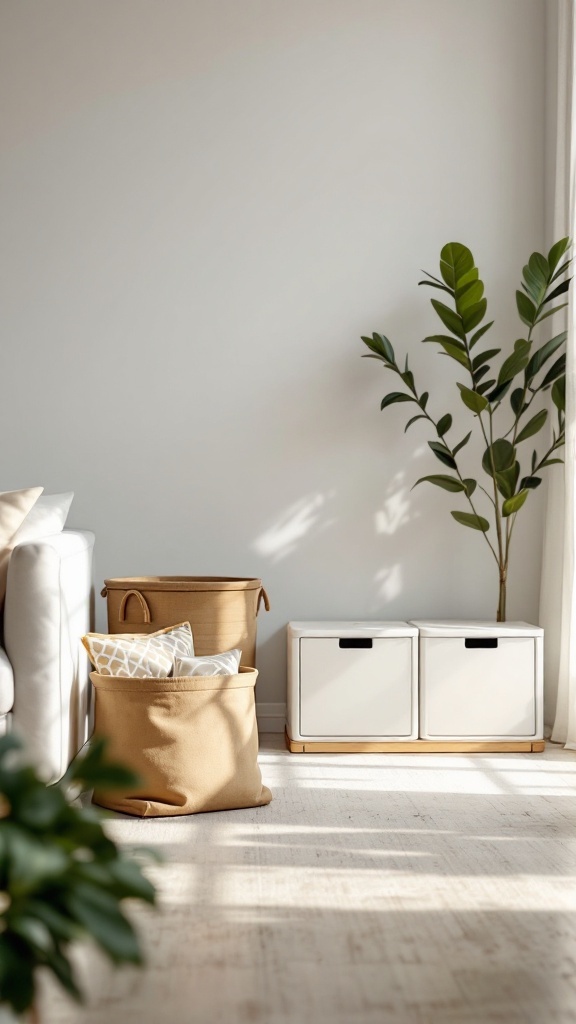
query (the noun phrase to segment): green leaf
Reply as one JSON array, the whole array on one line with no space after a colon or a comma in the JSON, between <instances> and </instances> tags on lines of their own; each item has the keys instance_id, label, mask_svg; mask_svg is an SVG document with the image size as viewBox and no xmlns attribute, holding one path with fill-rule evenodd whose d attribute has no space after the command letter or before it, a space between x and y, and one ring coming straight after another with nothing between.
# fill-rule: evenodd
<instances>
[{"instance_id":1,"label":"green leaf","mask_svg":"<svg viewBox=\"0 0 576 1024\"><path fill-rule=\"evenodd\" d=\"M443 246L440 257L440 269L443 280L450 287L455 289L467 280L467 275L475 270L474 259L470 250L459 242L451 242Z\"/></svg>"},{"instance_id":2,"label":"green leaf","mask_svg":"<svg viewBox=\"0 0 576 1024\"><path fill-rule=\"evenodd\" d=\"M482 299L481 301L468 308L462 317L464 329L466 333L472 330L479 325L486 315L487 307L487 303L486 299Z\"/></svg>"},{"instance_id":3,"label":"green leaf","mask_svg":"<svg viewBox=\"0 0 576 1024\"><path fill-rule=\"evenodd\" d=\"M499 492L506 498L511 497L515 492L520 472L520 465L517 460L513 466L496 474L496 482Z\"/></svg>"},{"instance_id":4,"label":"green leaf","mask_svg":"<svg viewBox=\"0 0 576 1024\"><path fill-rule=\"evenodd\" d=\"M432 282L439 286L444 287L444 286L441 280L435 276L424 270L421 270L421 273L425 274L428 279ZM449 288L445 289L453 296L453 290ZM420 284L427 284L430 282L426 281L424 282L420 282Z\"/></svg>"},{"instance_id":5,"label":"green leaf","mask_svg":"<svg viewBox=\"0 0 576 1024\"><path fill-rule=\"evenodd\" d=\"M66 902L71 914L86 930L114 963L127 962L139 964L143 961L136 935L132 926L118 908L117 900L112 896L86 883L77 885L74 892L66 894Z\"/></svg>"},{"instance_id":6,"label":"green leaf","mask_svg":"<svg viewBox=\"0 0 576 1024\"><path fill-rule=\"evenodd\" d=\"M487 408L488 404L487 399L476 391L473 391L463 385L458 384L460 391L462 400L468 409L469 409L476 414L479 414Z\"/></svg>"},{"instance_id":7,"label":"green leaf","mask_svg":"<svg viewBox=\"0 0 576 1024\"><path fill-rule=\"evenodd\" d=\"M375 333L372 337L364 336L361 339L368 348L380 358L391 365L395 365L394 352L392 347L387 338Z\"/></svg>"},{"instance_id":8,"label":"green leaf","mask_svg":"<svg viewBox=\"0 0 576 1024\"><path fill-rule=\"evenodd\" d=\"M143 874L139 865L133 861L129 861L125 859L118 859L109 864L109 870L113 880L121 890L121 894L117 893L119 898L133 898L142 900L153 905L156 900L156 892L154 887Z\"/></svg>"},{"instance_id":9,"label":"green leaf","mask_svg":"<svg viewBox=\"0 0 576 1024\"><path fill-rule=\"evenodd\" d=\"M537 374L543 365L566 340L567 336L567 332L563 331L547 342L532 355L526 369L526 379L529 383Z\"/></svg>"},{"instance_id":10,"label":"green leaf","mask_svg":"<svg viewBox=\"0 0 576 1024\"><path fill-rule=\"evenodd\" d=\"M555 381L552 387L551 394L552 399L557 408L563 413L565 410L565 389L566 379L564 375Z\"/></svg>"},{"instance_id":11,"label":"green leaf","mask_svg":"<svg viewBox=\"0 0 576 1024\"><path fill-rule=\"evenodd\" d=\"M464 343L448 335L431 335L423 339L424 343L434 342L441 345L448 344L458 349L463 353L466 353L466 347Z\"/></svg>"},{"instance_id":12,"label":"green leaf","mask_svg":"<svg viewBox=\"0 0 576 1024\"><path fill-rule=\"evenodd\" d=\"M395 363L395 357L393 348L389 340L386 336L377 333L373 333L373 340L381 346L385 356L388 361L393 364Z\"/></svg>"},{"instance_id":13,"label":"green leaf","mask_svg":"<svg viewBox=\"0 0 576 1024\"><path fill-rule=\"evenodd\" d=\"M526 368L530 357L530 343L520 338L516 343L514 351L505 360L500 370L498 377L498 386L513 379L516 375Z\"/></svg>"},{"instance_id":14,"label":"green leaf","mask_svg":"<svg viewBox=\"0 0 576 1024\"><path fill-rule=\"evenodd\" d=\"M568 291L570 286L571 278L569 278L557 286L545 299L543 305L553 300Z\"/></svg>"},{"instance_id":15,"label":"green leaf","mask_svg":"<svg viewBox=\"0 0 576 1024\"><path fill-rule=\"evenodd\" d=\"M83 997L74 976L71 964L67 958L58 950L54 950L45 956L46 966L51 970L62 986L77 1002L82 1003Z\"/></svg>"},{"instance_id":16,"label":"green leaf","mask_svg":"<svg viewBox=\"0 0 576 1024\"><path fill-rule=\"evenodd\" d=\"M439 336L434 340L438 340L445 353L457 361L468 370L470 369L470 365L469 358L463 345L461 345L453 339L440 340Z\"/></svg>"},{"instance_id":17,"label":"green leaf","mask_svg":"<svg viewBox=\"0 0 576 1024\"><path fill-rule=\"evenodd\" d=\"M452 424L452 417L450 414L446 414L438 421L437 426L437 432L439 436L443 437L447 432L450 428Z\"/></svg>"},{"instance_id":18,"label":"green leaf","mask_svg":"<svg viewBox=\"0 0 576 1024\"><path fill-rule=\"evenodd\" d=\"M419 420L423 419L427 419L427 418L424 414L420 414L411 418L406 425L404 429L404 433L406 433L409 427L414 423Z\"/></svg>"},{"instance_id":19,"label":"green leaf","mask_svg":"<svg viewBox=\"0 0 576 1024\"><path fill-rule=\"evenodd\" d=\"M78 926L56 908L44 902L40 898L37 900L28 899L26 904L29 915L36 918L45 924L57 941L67 942L79 938L80 934Z\"/></svg>"},{"instance_id":20,"label":"green leaf","mask_svg":"<svg viewBox=\"0 0 576 1024\"><path fill-rule=\"evenodd\" d=\"M536 323L539 324L549 317L555 314L567 306L568 305L567 301L549 310L539 317Z\"/></svg>"},{"instance_id":21,"label":"green leaf","mask_svg":"<svg viewBox=\"0 0 576 1024\"><path fill-rule=\"evenodd\" d=\"M450 451L444 445L439 442L432 441L427 443L431 449L439 460L450 468L452 469L456 469L456 463Z\"/></svg>"},{"instance_id":22,"label":"green leaf","mask_svg":"<svg viewBox=\"0 0 576 1024\"><path fill-rule=\"evenodd\" d=\"M480 329L473 334L469 342L469 348L471 349L481 338L493 325L494 321L487 324L483 325Z\"/></svg>"},{"instance_id":23,"label":"green leaf","mask_svg":"<svg viewBox=\"0 0 576 1024\"><path fill-rule=\"evenodd\" d=\"M409 389L415 394L415 390L414 379L412 372L407 368L400 376L402 380Z\"/></svg>"},{"instance_id":24,"label":"green leaf","mask_svg":"<svg viewBox=\"0 0 576 1024\"><path fill-rule=\"evenodd\" d=\"M456 455L468 442L471 436L471 430L453 449L453 454Z\"/></svg>"},{"instance_id":25,"label":"green leaf","mask_svg":"<svg viewBox=\"0 0 576 1024\"><path fill-rule=\"evenodd\" d=\"M465 478L463 482L464 482L466 493L468 497L471 497L475 490L477 486L477 481L472 478Z\"/></svg>"},{"instance_id":26,"label":"green leaf","mask_svg":"<svg viewBox=\"0 0 576 1024\"><path fill-rule=\"evenodd\" d=\"M534 325L537 313L536 307L524 292L517 290L516 293L516 297L518 312L521 320L530 327Z\"/></svg>"},{"instance_id":27,"label":"green leaf","mask_svg":"<svg viewBox=\"0 0 576 1024\"><path fill-rule=\"evenodd\" d=\"M547 279L543 278L539 275L534 274L527 264L523 269L523 273L524 281L523 286L526 290L533 301L537 308L542 301L546 292L547 283Z\"/></svg>"},{"instance_id":28,"label":"green leaf","mask_svg":"<svg viewBox=\"0 0 576 1024\"><path fill-rule=\"evenodd\" d=\"M545 461L542 463L540 468L542 468L555 464L563 464L565 460L557 458L552 458L554 459L549 459Z\"/></svg>"},{"instance_id":29,"label":"green leaf","mask_svg":"<svg viewBox=\"0 0 576 1024\"><path fill-rule=\"evenodd\" d=\"M414 487L423 482L429 482L448 491L455 492L464 491L465 487L457 478L441 474L424 476L415 482Z\"/></svg>"},{"instance_id":30,"label":"green leaf","mask_svg":"<svg viewBox=\"0 0 576 1024\"><path fill-rule=\"evenodd\" d=\"M481 366L478 370L474 371L473 375L475 390L478 390L477 385L486 374L490 372L490 365L486 364Z\"/></svg>"},{"instance_id":31,"label":"green leaf","mask_svg":"<svg viewBox=\"0 0 576 1024\"><path fill-rule=\"evenodd\" d=\"M34 831L42 832L51 827L66 806L66 802L63 793L57 788L33 788L24 793L18 803L18 811L20 822Z\"/></svg>"},{"instance_id":32,"label":"green leaf","mask_svg":"<svg viewBox=\"0 0 576 1024\"><path fill-rule=\"evenodd\" d=\"M502 472L513 466L516 454L514 446L504 438L496 440L486 448L482 460L482 465L486 473L492 477L494 466L494 472Z\"/></svg>"},{"instance_id":33,"label":"green leaf","mask_svg":"<svg viewBox=\"0 0 576 1024\"><path fill-rule=\"evenodd\" d=\"M523 478L520 485L521 489L536 489L542 482L541 478L532 475Z\"/></svg>"},{"instance_id":34,"label":"green leaf","mask_svg":"<svg viewBox=\"0 0 576 1024\"><path fill-rule=\"evenodd\" d=\"M483 395L491 389L496 383L495 379L490 379L476 385L475 389L479 394Z\"/></svg>"},{"instance_id":35,"label":"green leaf","mask_svg":"<svg viewBox=\"0 0 576 1024\"><path fill-rule=\"evenodd\" d=\"M530 491L526 489L521 491L504 501L502 507L502 516L507 517L517 512L524 504Z\"/></svg>"},{"instance_id":36,"label":"green leaf","mask_svg":"<svg viewBox=\"0 0 576 1024\"><path fill-rule=\"evenodd\" d=\"M12 914L9 927L11 931L25 941L27 945L36 951L42 953L47 952L54 948L54 943L50 931L45 923L25 913Z\"/></svg>"},{"instance_id":37,"label":"green leaf","mask_svg":"<svg viewBox=\"0 0 576 1024\"><path fill-rule=\"evenodd\" d=\"M563 263L553 275L550 284L556 280L564 274L573 262L572 259L569 259Z\"/></svg>"},{"instance_id":38,"label":"green leaf","mask_svg":"<svg viewBox=\"0 0 576 1024\"><path fill-rule=\"evenodd\" d=\"M541 388L545 388L565 372L566 366L566 355L563 353L554 363L542 381Z\"/></svg>"},{"instance_id":39,"label":"green leaf","mask_svg":"<svg viewBox=\"0 0 576 1024\"><path fill-rule=\"evenodd\" d=\"M418 286L427 286L442 290L447 293L452 297L454 296L453 290L442 284L436 282L432 280L423 280L418 282Z\"/></svg>"},{"instance_id":40,"label":"green leaf","mask_svg":"<svg viewBox=\"0 0 576 1024\"><path fill-rule=\"evenodd\" d=\"M490 402L495 402L500 400L506 394L510 387L512 382L513 381L509 380L501 384L498 384L490 394L488 394L488 398Z\"/></svg>"},{"instance_id":41,"label":"green leaf","mask_svg":"<svg viewBox=\"0 0 576 1024\"><path fill-rule=\"evenodd\" d=\"M528 263L529 268L534 277L548 283L550 276L550 269L546 259L540 252L533 252L530 257Z\"/></svg>"},{"instance_id":42,"label":"green leaf","mask_svg":"<svg viewBox=\"0 0 576 1024\"><path fill-rule=\"evenodd\" d=\"M550 270L553 273L562 257L570 246L570 239L568 236L557 241L551 248L548 254L548 262Z\"/></svg>"},{"instance_id":43,"label":"green leaf","mask_svg":"<svg viewBox=\"0 0 576 1024\"><path fill-rule=\"evenodd\" d=\"M425 409L429 397L429 393L427 392L423 392L421 396L420 395L419 403L422 409Z\"/></svg>"},{"instance_id":44,"label":"green leaf","mask_svg":"<svg viewBox=\"0 0 576 1024\"><path fill-rule=\"evenodd\" d=\"M446 328L464 342L466 336L460 316L454 311L436 299L431 299L431 303Z\"/></svg>"},{"instance_id":45,"label":"green leaf","mask_svg":"<svg viewBox=\"0 0 576 1024\"><path fill-rule=\"evenodd\" d=\"M404 393L396 392L392 392L383 398L381 404L381 410L393 404L404 402L412 402L416 400L413 397Z\"/></svg>"},{"instance_id":46,"label":"green leaf","mask_svg":"<svg viewBox=\"0 0 576 1024\"><path fill-rule=\"evenodd\" d=\"M516 440L516 444L518 444L537 433L545 424L547 417L547 410L543 409L534 415L525 425L517 436Z\"/></svg>"},{"instance_id":47,"label":"green leaf","mask_svg":"<svg viewBox=\"0 0 576 1024\"><path fill-rule=\"evenodd\" d=\"M510 403L515 416L518 417L524 404L524 400L525 392L523 388L519 387L513 391L510 397Z\"/></svg>"},{"instance_id":48,"label":"green leaf","mask_svg":"<svg viewBox=\"0 0 576 1024\"><path fill-rule=\"evenodd\" d=\"M480 367L488 363L492 358L500 353L501 349L491 349L477 354L472 361L472 368L474 372Z\"/></svg>"},{"instance_id":49,"label":"green leaf","mask_svg":"<svg viewBox=\"0 0 576 1024\"><path fill-rule=\"evenodd\" d=\"M465 310L476 304L483 298L484 292L484 286L482 281L477 278L476 279L468 281L458 287L455 292L455 300L458 313L462 316Z\"/></svg>"},{"instance_id":50,"label":"green leaf","mask_svg":"<svg viewBox=\"0 0 576 1024\"><path fill-rule=\"evenodd\" d=\"M4 823L3 829L8 868L8 881L12 892L20 894L32 892L48 882L65 876L70 867L70 857L61 847L46 842L12 823Z\"/></svg>"},{"instance_id":51,"label":"green leaf","mask_svg":"<svg viewBox=\"0 0 576 1024\"><path fill-rule=\"evenodd\" d=\"M382 347L374 342L373 339L363 335L361 339L370 350L372 354L368 356L364 354L363 358L376 358L387 364L389 362L384 354Z\"/></svg>"},{"instance_id":52,"label":"green leaf","mask_svg":"<svg viewBox=\"0 0 576 1024\"><path fill-rule=\"evenodd\" d=\"M34 971L35 963L34 959L26 954L26 947L7 932L0 935L0 989L2 1002L12 1006L19 1015L30 1008L34 1001L35 991Z\"/></svg>"},{"instance_id":53,"label":"green leaf","mask_svg":"<svg viewBox=\"0 0 576 1024\"><path fill-rule=\"evenodd\" d=\"M462 288L471 282L478 280L479 276L478 269L474 266L463 273L458 279L458 287Z\"/></svg>"},{"instance_id":54,"label":"green leaf","mask_svg":"<svg viewBox=\"0 0 576 1024\"><path fill-rule=\"evenodd\" d=\"M490 525L487 519L475 514L456 511L452 511L451 514L456 521L462 525L478 530L485 533L489 530Z\"/></svg>"}]
</instances>

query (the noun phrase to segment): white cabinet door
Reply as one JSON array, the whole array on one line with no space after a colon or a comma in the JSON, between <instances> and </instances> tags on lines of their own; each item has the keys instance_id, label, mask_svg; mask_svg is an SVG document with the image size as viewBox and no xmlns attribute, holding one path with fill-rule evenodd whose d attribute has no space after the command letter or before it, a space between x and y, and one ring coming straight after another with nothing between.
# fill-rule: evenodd
<instances>
[{"instance_id":1,"label":"white cabinet door","mask_svg":"<svg viewBox=\"0 0 576 1024\"><path fill-rule=\"evenodd\" d=\"M465 638L435 637L420 639L420 691L421 735L427 738L446 737L534 736L536 731L535 678L535 643L533 638L497 638L497 646L487 647L466 646Z\"/></svg>"},{"instance_id":2,"label":"white cabinet door","mask_svg":"<svg viewBox=\"0 0 576 1024\"><path fill-rule=\"evenodd\" d=\"M411 732L412 642L409 637L375 638L361 641L371 646L349 646L355 642L353 638L304 637L300 641L300 707L302 735L322 737L383 737L408 736Z\"/></svg>"}]
</instances>

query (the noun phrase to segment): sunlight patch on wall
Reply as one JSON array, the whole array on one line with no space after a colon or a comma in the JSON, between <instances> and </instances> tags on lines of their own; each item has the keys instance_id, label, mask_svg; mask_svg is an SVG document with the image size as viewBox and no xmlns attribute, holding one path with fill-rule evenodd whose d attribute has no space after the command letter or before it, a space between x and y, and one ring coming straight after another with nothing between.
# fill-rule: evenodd
<instances>
[{"instance_id":1,"label":"sunlight patch on wall","mask_svg":"<svg viewBox=\"0 0 576 1024\"><path fill-rule=\"evenodd\" d=\"M279 519L254 542L253 547L257 553L276 562L285 558L293 552L301 541L313 532L317 533L324 530L333 523L335 519L324 519L323 514L327 502L334 497L335 492L331 492L326 495L318 494L306 497L291 505Z\"/></svg>"},{"instance_id":2,"label":"sunlight patch on wall","mask_svg":"<svg viewBox=\"0 0 576 1024\"><path fill-rule=\"evenodd\" d=\"M384 500L383 507L375 513L375 527L377 535L392 535L401 527L409 522L409 514L410 506L409 493L404 484L405 472L399 472L393 477L387 489L387 494Z\"/></svg>"},{"instance_id":3,"label":"sunlight patch on wall","mask_svg":"<svg viewBox=\"0 0 576 1024\"><path fill-rule=\"evenodd\" d=\"M396 564L388 568L382 569L376 574L375 578L378 588L378 596L388 602L392 601L399 596L402 590L402 572L400 564Z\"/></svg>"}]
</instances>

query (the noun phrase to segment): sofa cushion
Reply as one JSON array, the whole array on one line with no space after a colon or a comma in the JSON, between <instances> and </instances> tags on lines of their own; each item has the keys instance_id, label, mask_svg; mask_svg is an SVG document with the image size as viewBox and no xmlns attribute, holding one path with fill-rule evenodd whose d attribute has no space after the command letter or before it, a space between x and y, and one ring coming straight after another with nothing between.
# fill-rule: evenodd
<instances>
[{"instance_id":1,"label":"sofa cushion","mask_svg":"<svg viewBox=\"0 0 576 1024\"><path fill-rule=\"evenodd\" d=\"M1 492L0 497L0 609L2 606L5 598L8 567L11 553L16 542L16 535L25 518L42 492L43 487L34 487L17 491Z\"/></svg>"},{"instance_id":2,"label":"sofa cushion","mask_svg":"<svg viewBox=\"0 0 576 1024\"><path fill-rule=\"evenodd\" d=\"M7 714L12 710L14 701L14 676L11 664L4 649L0 646L0 716Z\"/></svg>"}]
</instances>

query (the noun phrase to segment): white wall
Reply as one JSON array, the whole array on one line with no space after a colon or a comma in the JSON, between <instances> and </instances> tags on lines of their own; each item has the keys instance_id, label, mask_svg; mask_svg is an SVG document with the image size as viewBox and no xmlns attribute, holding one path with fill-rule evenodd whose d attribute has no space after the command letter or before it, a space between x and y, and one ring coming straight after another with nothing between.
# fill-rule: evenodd
<instances>
[{"instance_id":1,"label":"white wall","mask_svg":"<svg viewBox=\"0 0 576 1024\"><path fill-rule=\"evenodd\" d=\"M427 449L428 432L420 423L404 436L404 409L379 413L379 400L392 383L376 363L361 359L360 334L384 329L432 392L431 406L439 413L456 406L453 365L419 342L436 325L427 290L417 288L421 267L435 272L441 244L460 239L474 250L504 345L521 335L513 298L521 267L532 249L543 246L544 5L542 0L87 0L3 0L0 9L2 296L0 371L2 376L0 489L43 483L48 491L76 490L70 523L96 530L98 576L164 573L262 576L274 609L259 621L261 702L285 699L284 626L292 618L451 616L494 617L497 578L480 536L452 522L453 497L426 485L410 491L415 478L441 468ZM536 493L518 525L508 617L536 620L543 502Z\"/></svg>"}]
</instances>

